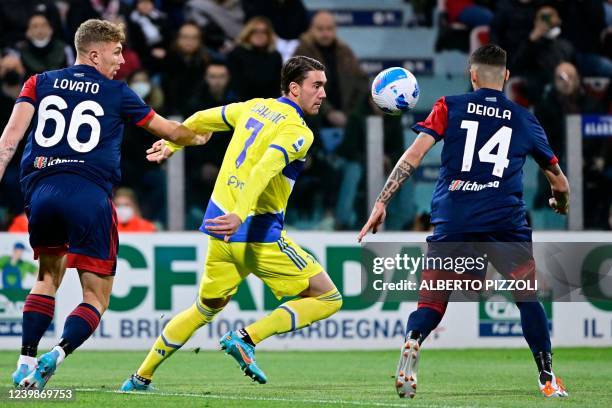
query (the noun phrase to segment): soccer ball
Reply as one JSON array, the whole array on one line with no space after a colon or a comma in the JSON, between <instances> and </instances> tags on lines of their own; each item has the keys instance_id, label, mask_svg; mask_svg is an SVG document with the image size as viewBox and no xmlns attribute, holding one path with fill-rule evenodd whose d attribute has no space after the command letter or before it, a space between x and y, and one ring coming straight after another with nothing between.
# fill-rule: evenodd
<instances>
[{"instance_id":1,"label":"soccer ball","mask_svg":"<svg viewBox=\"0 0 612 408\"><path fill-rule=\"evenodd\" d=\"M373 100L380 109L389 114L398 115L413 109L417 103L419 96L420 90L416 79L412 73L405 69L400 67L393 67L381 71L375 78L372 84L371 91Z\"/></svg>"}]
</instances>

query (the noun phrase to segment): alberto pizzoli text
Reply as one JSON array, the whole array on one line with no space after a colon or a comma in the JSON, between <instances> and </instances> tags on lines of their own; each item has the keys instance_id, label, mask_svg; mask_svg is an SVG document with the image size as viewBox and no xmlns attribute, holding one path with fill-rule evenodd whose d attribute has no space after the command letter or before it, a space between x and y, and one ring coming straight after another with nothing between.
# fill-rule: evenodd
<instances>
[{"instance_id":1,"label":"alberto pizzoli text","mask_svg":"<svg viewBox=\"0 0 612 408\"><path fill-rule=\"evenodd\" d=\"M480 291L484 290L503 291L537 291L538 287L536 280L487 280L483 281L478 279L468 280L439 279L437 280L424 280L419 283L406 279L395 282L386 282L379 279L372 282L373 288L378 291L413 291L418 290L441 291Z\"/></svg>"}]
</instances>

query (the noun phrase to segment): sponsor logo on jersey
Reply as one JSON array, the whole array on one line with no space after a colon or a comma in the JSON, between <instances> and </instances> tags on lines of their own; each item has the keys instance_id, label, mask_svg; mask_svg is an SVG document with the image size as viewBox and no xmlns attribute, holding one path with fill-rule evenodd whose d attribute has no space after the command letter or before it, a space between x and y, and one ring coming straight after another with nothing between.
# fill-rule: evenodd
<instances>
[{"instance_id":1,"label":"sponsor logo on jersey","mask_svg":"<svg viewBox=\"0 0 612 408\"><path fill-rule=\"evenodd\" d=\"M238 189L242 190L245 184L243 181L239 180L236 176L233 175L229 177L227 181L227 185Z\"/></svg>"},{"instance_id":2,"label":"sponsor logo on jersey","mask_svg":"<svg viewBox=\"0 0 612 408\"><path fill-rule=\"evenodd\" d=\"M454 180L449 184L448 191L480 191L487 188L499 188L499 181L495 181L484 183L478 183L474 181Z\"/></svg>"},{"instance_id":3,"label":"sponsor logo on jersey","mask_svg":"<svg viewBox=\"0 0 612 408\"><path fill-rule=\"evenodd\" d=\"M43 169L41 168L49 167L60 164L73 163L85 163L85 160L73 159L66 159L50 157L41 156L37 156L34 160L34 167L38 169Z\"/></svg>"}]
</instances>

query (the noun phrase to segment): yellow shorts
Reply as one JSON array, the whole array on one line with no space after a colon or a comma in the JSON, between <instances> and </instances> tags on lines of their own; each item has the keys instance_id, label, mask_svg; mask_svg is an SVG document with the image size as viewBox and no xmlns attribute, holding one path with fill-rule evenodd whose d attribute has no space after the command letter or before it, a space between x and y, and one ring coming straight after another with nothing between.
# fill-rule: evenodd
<instances>
[{"instance_id":1,"label":"yellow shorts","mask_svg":"<svg viewBox=\"0 0 612 408\"><path fill-rule=\"evenodd\" d=\"M262 279L278 299L287 296L294 296L300 293L309 286L309 278L323 271L322 266L309 254L288 238L283 236L278 241L271 243L244 243L238 242L228 243L213 237L209 237L207 257L205 264L205 268L199 291L199 297L211 299L227 297L236 293L238 285L251 273Z\"/></svg>"}]
</instances>

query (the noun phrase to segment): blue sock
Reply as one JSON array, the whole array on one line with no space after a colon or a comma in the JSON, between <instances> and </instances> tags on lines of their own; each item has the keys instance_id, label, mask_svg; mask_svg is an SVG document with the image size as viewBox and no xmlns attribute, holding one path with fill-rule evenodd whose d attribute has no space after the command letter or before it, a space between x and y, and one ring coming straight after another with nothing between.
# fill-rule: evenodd
<instances>
[{"instance_id":1,"label":"blue sock","mask_svg":"<svg viewBox=\"0 0 612 408\"><path fill-rule=\"evenodd\" d=\"M54 297L45 295L33 294L29 294L26 298L23 310L22 335L22 346L21 355L27 356L36 357L38 344L47 329L52 321L54 315L55 301Z\"/></svg>"},{"instance_id":2,"label":"blue sock","mask_svg":"<svg viewBox=\"0 0 612 408\"><path fill-rule=\"evenodd\" d=\"M86 303L80 303L67 318L64 327L61 340L59 344L64 350L67 355L71 353L90 337L97 327L99 323L101 315L95 307Z\"/></svg>"},{"instance_id":3,"label":"blue sock","mask_svg":"<svg viewBox=\"0 0 612 408\"><path fill-rule=\"evenodd\" d=\"M406 336L410 331L415 331L420 333L422 339L425 339L430 333L434 329L438 326L443 316L443 314L433 308L427 307L420 307L410 314L407 325Z\"/></svg>"},{"instance_id":4,"label":"blue sock","mask_svg":"<svg viewBox=\"0 0 612 408\"><path fill-rule=\"evenodd\" d=\"M548 321L543 306L538 302L517 302L516 304L520 311L523 334L533 354L544 352L551 353L551 346L550 335L548 327Z\"/></svg>"}]
</instances>

